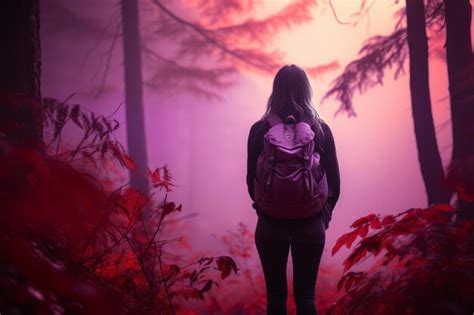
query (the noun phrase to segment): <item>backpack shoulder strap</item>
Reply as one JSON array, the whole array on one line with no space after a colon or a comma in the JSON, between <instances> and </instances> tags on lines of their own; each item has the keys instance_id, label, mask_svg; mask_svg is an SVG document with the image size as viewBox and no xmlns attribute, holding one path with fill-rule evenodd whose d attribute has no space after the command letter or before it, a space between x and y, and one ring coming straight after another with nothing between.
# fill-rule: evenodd
<instances>
[{"instance_id":1,"label":"backpack shoulder strap","mask_svg":"<svg viewBox=\"0 0 474 315\"><path fill-rule=\"evenodd\" d=\"M266 119L269 123L271 127L272 127L282 122L281 118L278 115L274 114L270 114Z\"/></svg>"}]
</instances>

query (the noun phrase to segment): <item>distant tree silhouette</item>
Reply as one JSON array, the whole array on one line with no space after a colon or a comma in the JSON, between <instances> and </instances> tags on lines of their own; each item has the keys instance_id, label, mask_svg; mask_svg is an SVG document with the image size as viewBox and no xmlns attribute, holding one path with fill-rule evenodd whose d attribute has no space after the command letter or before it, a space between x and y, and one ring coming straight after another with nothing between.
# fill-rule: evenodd
<instances>
[{"instance_id":1,"label":"distant tree silhouette","mask_svg":"<svg viewBox=\"0 0 474 315\"><path fill-rule=\"evenodd\" d=\"M138 4L137 0L121 0L123 36L124 70L125 84L125 97L127 128L127 141L129 154L136 164L136 169L130 172L131 186L146 194L148 190L147 168L148 164L144 120L143 95L142 73L141 50L141 43L139 27Z\"/></svg>"},{"instance_id":2,"label":"distant tree silhouette","mask_svg":"<svg viewBox=\"0 0 474 315\"><path fill-rule=\"evenodd\" d=\"M464 179L460 179L464 188L467 186L473 187L474 182L473 173L469 174L469 169L472 172L474 157L474 65L472 50L471 33L472 8L469 0L444 0L446 19L446 57L448 69L449 89L453 139L452 162L454 168L463 168ZM474 219L474 200L468 200L465 198L458 198L458 214L461 219L467 218Z\"/></svg>"},{"instance_id":3,"label":"distant tree silhouette","mask_svg":"<svg viewBox=\"0 0 474 315\"><path fill-rule=\"evenodd\" d=\"M439 203L437 202L449 203L451 193L445 190L440 184L443 180L445 176L436 138L436 132L434 124L432 112L429 86L428 43L426 32L425 19L425 12L423 0L406 0L407 29L407 40L409 53L410 83L411 101L415 134L419 163L428 198L428 204Z\"/></svg>"},{"instance_id":4,"label":"distant tree silhouette","mask_svg":"<svg viewBox=\"0 0 474 315\"><path fill-rule=\"evenodd\" d=\"M0 108L0 131L11 141L25 145L39 148L42 138L41 118L40 91L40 55L41 51L39 35L39 13L38 8L39 4L37 0L23 0L17 1L9 0L2 2L0 17L2 25L0 32L2 47L0 51L0 92L2 96ZM17 101L12 102L13 98ZM17 96L12 98L13 94Z\"/></svg>"},{"instance_id":5,"label":"distant tree silhouette","mask_svg":"<svg viewBox=\"0 0 474 315\"><path fill-rule=\"evenodd\" d=\"M410 61L410 83L415 133L420 166L427 194L428 204L449 202L452 193L444 192L441 186L447 176L444 172L436 142L430 106L428 80L426 30L433 32L438 32L448 23L449 15L445 15L445 6L441 0L429 0L423 8L421 1L407 0L407 6L398 12L398 19L394 32L386 36L376 36L369 38L359 52L361 56L347 65L341 75L336 78L331 89L326 93L323 99L335 97L341 104L336 114L343 111L354 117L355 113L352 101L353 94L357 91L362 92L378 84L382 84L385 72L391 68L395 68L395 80L403 71L403 67L407 57L414 59ZM460 53L458 65L462 64L461 68L466 69L472 65L470 49L470 3L462 1L464 3L446 4L453 6L451 10L459 13L452 13L451 22L456 31L447 31L447 47L452 47L448 55L452 54L451 60L457 60L456 54ZM471 110L464 110L462 115L457 114L458 108L472 108L472 106L456 106L456 101L451 100L451 104L453 136L453 162L456 155L460 154L459 147L472 148L472 138L469 134L469 124L474 117ZM466 84L462 85L465 92L462 99L472 104L472 82L469 88ZM453 65L448 56L448 73L453 73ZM457 84L450 81L450 95ZM402 26L405 18L408 17L406 27ZM423 15L423 10L425 22L420 21ZM467 69L463 77L467 79ZM409 56L406 52L409 47Z\"/></svg>"}]
</instances>

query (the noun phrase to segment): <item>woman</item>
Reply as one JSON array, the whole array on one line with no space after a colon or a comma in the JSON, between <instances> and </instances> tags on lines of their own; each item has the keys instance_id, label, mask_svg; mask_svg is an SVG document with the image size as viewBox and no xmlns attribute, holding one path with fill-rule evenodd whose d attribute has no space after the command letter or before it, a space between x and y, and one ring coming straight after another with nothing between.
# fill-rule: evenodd
<instances>
[{"instance_id":1,"label":"woman","mask_svg":"<svg viewBox=\"0 0 474 315\"><path fill-rule=\"evenodd\" d=\"M258 217L255 233L255 240L265 277L267 297L267 313L272 315L287 314L286 303L288 291L286 273L288 255L290 248L293 262L293 288L296 306L298 315L308 315L317 314L315 303L315 288L319 265L325 243L325 232L331 219L331 215L339 196L340 178L334 140L329 126L321 119L312 105L312 90L304 69L292 64L283 66L277 73L274 79L272 92L268 100L266 112L261 119L253 124L250 131L248 141L247 182L249 195L253 201L253 206L256 210ZM328 198L322 209L318 214L308 218L300 219L279 219L266 215L259 210L254 196L254 180L258 158L263 150L263 136L271 128L266 118L276 113L283 120L289 115L293 115L297 121L306 120L311 122L311 127L315 134L315 150L321 155L320 164L326 172L328 188Z\"/></svg>"}]
</instances>

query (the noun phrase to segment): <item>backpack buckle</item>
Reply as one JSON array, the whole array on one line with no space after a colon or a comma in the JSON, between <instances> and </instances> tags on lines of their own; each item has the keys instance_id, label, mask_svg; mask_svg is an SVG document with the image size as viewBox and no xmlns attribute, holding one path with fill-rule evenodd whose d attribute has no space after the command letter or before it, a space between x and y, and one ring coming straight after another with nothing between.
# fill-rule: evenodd
<instances>
[{"instance_id":1,"label":"backpack buckle","mask_svg":"<svg viewBox=\"0 0 474 315\"><path fill-rule=\"evenodd\" d=\"M303 156L303 165L306 166L309 164L310 156L309 154L305 153Z\"/></svg>"},{"instance_id":2,"label":"backpack buckle","mask_svg":"<svg viewBox=\"0 0 474 315\"><path fill-rule=\"evenodd\" d=\"M272 168L274 168L276 163L276 161L275 154L272 155L268 157L268 161Z\"/></svg>"}]
</instances>

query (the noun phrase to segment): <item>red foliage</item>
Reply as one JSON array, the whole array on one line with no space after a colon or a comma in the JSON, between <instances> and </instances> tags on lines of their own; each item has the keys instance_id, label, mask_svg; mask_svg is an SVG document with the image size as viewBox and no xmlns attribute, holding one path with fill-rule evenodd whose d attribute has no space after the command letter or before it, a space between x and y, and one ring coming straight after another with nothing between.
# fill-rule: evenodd
<instances>
[{"instance_id":1,"label":"red foliage","mask_svg":"<svg viewBox=\"0 0 474 315\"><path fill-rule=\"evenodd\" d=\"M363 272L349 272L343 276L340 280L337 285L337 291L339 292L342 288L344 285L345 291L349 291L352 285L356 285L366 278L367 277L367 273Z\"/></svg>"},{"instance_id":2,"label":"red foliage","mask_svg":"<svg viewBox=\"0 0 474 315\"><path fill-rule=\"evenodd\" d=\"M458 160L451 162L448 172L448 175L444 183L445 188L457 193L458 198L467 202L474 203L474 155L462 160Z\"/></svg>"},{"instance_id":3,"label":"red foliage","mask_svg":"<svg viewBox=\"0 0 474 315\"><path fill-rule=\"evenodd\" d=\"M332 251L333 255L343 246L350 248L357 236L361 238L344 262L344 273L337 286L339 292L343 287L347 293L329 308L327 314L399 314L445 313L456 314L472 313L474 309L474 259L472 255L474 251L474 221L455 222L452 219L456 211L451 205L437 204L425 209L410 209L396 215L389 215L382 218L378 215L370 214L355 221L351 226L354 230L343 235L336 241ZM374 260L375 271L350 271L365 258L371 256ZM385 252L385 254L377 259L378 254ZM370 228L373 233L366 233Z\"/></svg>"},{"instance_id":4,"label":"red foliage","mask_svg":"<svg viewBox=\"0 0 474 315\"><path fill-rule=\"evenodd\" d=\"M235 231L230 231L226 234L218 237L226 246L228 253L233 257L224 256L216 257L215 260L220 272L220 279L226 279L226 285L221 287L215 293L210 292L211 299L207 299L205 310L199 313L210 314L247 314L252 315L263 314L265 310L266 299L265 294L265 283L262 269L256 255L256 250L254 242L254 234L245 224L240 223ZM231 275L232 271L241 277L234 277Z\"/></svg>"},{"instance_id":5,"label":"red foliage","mask_svg":"<svg viewBox=\"0 0 474 315\"><path fill-rule=\"evenodd\" d=\"M148 170L148 174L152 184L154 188L163 188L168 192L172 191L171 186L174 186L171 182L172 177L170 172L166 164L165 166L157 168L152 172L151 170Z\"/></svg>"},{"instance_id":6,"label":"red foliage","mask_svg":"<svg viewBox=\"0 0 474 315\"><path fill-rule=\"evenodd\" d=\"M118 311L117 305L112 303L113 291L107 290L89 279L81 279L78 267L68 261L78 259L81 251L87 244L96 242L99 234L97 228L106 221L108 215L105 196L91 179L60 161L46 159L37 151L14 146L3 145L1 149L0 158L0 171L2 177L0 194L4 208L0 215L2 237L7 240L1 249L2 265L13 269L2 277L1 285L2 295L2 309L13 311L12 302L16 300L14 292L21 293L28 299L18 305L20 311L28 313L40 309L49 312L47 308L57 303L67 310L77 310L78 306L85 307L92 313L104 313L107 309ZM17 273L29 281L25 283L18 278Z\"/></svg>"},{"instance_id":7,"label":"red foliage","mask_svg":"<svg viewBox=\"0 0 474 315\"><path fill-rule=\"evenodd\" d=\"M221 271L221 278L224 279L230 275L232 270L233 271L237 274L238 269L235 262L231 257L227 256L220 256L222 257L217 257L216 261L218 270Z\"/></svg>"},{"instance_id":8,"label":"red foliage","mask_svg":"<svg viewBox=\"0 0 474 315\"><path fill-rule=\"evenodd\" d=\"M112 151L117 158L118 161L126 168L132 171L135 171L137 167L135 162L126 154L124 149L117 143L112 143L111 142L110 147Z\"/></svg>"},{"instance_id":9,"label":"red foliage","mask_svg":"<svg viewBox=\"0 0 474 315\"><path fill-rule=\"evenodd\" d=\"M350 227L354 227L353 228L361 226L361 225L371 221L376 217L376 215L372 213L355 221L354 222Z\"/></svg>"},{"instance_id":10,"label":"red foliage","mask_svg":"<svg viewBox=\"0 0 474 315\"><path fill-rule=\"evenodd\" d=\"M0 267L3 271L0 280L0 312L33 313L123 314L127 313L158 314L170 313L181 308L178 302L180 297L203 300L205 294L209 294L216 283L209 277L208 272L212 261L223 279L238 269L230 256L205 257L182 266L166 255L163 248L172 241L160 239L163 221L171 214L182 210L182 206L167 200L167 195L156 207L154 199L126 186L122 186L112 192L104 190L100 179L89 172L79 170L71 166L72 160L105 159L107 152L117 162L129 169L135 165L124 152L122 146L113 140L111 123L100 116L84 114L78 106L71 107L50 100L49 111L53 139L50 143L57 141L56 150L49 150L45 152L20 146L6 138L0 145L0 196L3 208L0 214L0 234L6 245L0 248ZM61 133L67 121L71 121L84 131L84 136L73 151L60 151ZM152 173L155 187L167 191L172 186L170 174L166 166ZM163 170L163 176L158 176L159 170Z\"/></svg>"}]
</instances>

